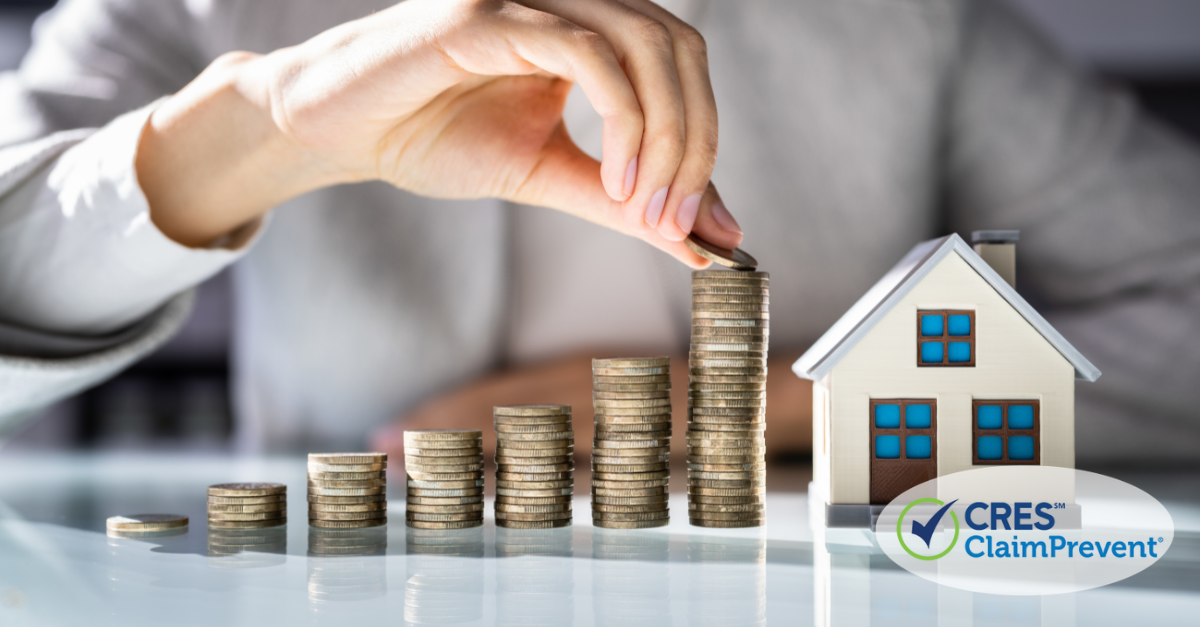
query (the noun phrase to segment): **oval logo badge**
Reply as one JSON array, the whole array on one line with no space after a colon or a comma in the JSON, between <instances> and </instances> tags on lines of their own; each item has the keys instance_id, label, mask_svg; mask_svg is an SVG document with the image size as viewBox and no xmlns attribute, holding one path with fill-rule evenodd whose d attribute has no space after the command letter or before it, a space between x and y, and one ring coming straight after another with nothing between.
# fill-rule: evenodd
<instances>
[{"instance_id":1,"label":"oval logo badge","mask_svg":"<svg viewBox=\"0 0 1200 627\"><path fill-rule=\"evenodd\" d=\"M880 548L895 562L911 572L936 583L974 592L1013 595L1041 595L1083 591L1119 581L1146 569L1167 552L1173 539L1174 524L1166 508L1149 494L1125 482L1092 472L1045 466L1015 466L969 470L934 479L906 491L885 507L876 524L875 535Z\"/></svg>"}]
</instances>

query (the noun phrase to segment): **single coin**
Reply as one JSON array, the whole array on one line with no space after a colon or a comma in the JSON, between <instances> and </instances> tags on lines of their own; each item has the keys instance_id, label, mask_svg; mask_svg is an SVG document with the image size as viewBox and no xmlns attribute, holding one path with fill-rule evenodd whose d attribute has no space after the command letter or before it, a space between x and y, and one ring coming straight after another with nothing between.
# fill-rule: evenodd
<instances>
[{"instance_id":1,"label":"single coin","mask_svg":"<svg viewBox=\"0 0 1200 627\"><path fill-rule=\"evenodd\" d=\"M406 526L416 529L463 529L483 526L483 519L473 520L446 522L433 522L410 520L406 520Z\"/></svg>"},{"instance_id":2,"label":"single coin","mask_svg":"<svg viewBox=\"0 0 1200 627\"><path fill-rule=\"evenodd\" d=\"M406 479L411 482L413 481L423 483L452 483L469 482L482 480L483 475L483 471L475 471L460 473L424 472L418 472L406 470Z\"/></svg>"},{"instance_id":3,"label":"single coin","mask_svg":"<svg viewBox=\"0 0 1200 627\"><path fill-rule=\"evenodd\" d=\"M593 476L597 473L641 473L664 472L669 470L669 463L665 462L660 463L633 465L599 464L593 463Z\"/></svg>"},{"instance_id":4,"label":"single coin","mask_svg":"<svg viewBox=\"0 0 1200 627\"><path fill-rule=\"evenodd\" d=\"M114 516L106 519L106 529L114 531L153 531L170 529L187 526L189 520L187 516L172 514L135 514L126 516Z\"/></svg>"},{"instance_id":5,"label":"single coin","mask_svg":"<svg viewBox=\"0 0 1200 627\"><path fill-rule=\"evenodd\" d=\"M538 457L517 457L499 456L495 459L497 466L503 465L506 466L519 466L538 465L543 466L550 465L573 464L575 459L573 454L561 455Z\"/></svg>"},{"instance_id":6,"label":"single coin","mask_svg":"<svg viewBox=\"0 0 1200 627\"><path fill-rule=\"evenodd\" d=\"M652 388L662 384L670 384L671 379L669 374L651 374L649 375L614 375L610 376L602 375L594 375L592 379L593 386L610 385L621 385L644 386L644 391L659 391Z\"/></svg>"},{"instance_id":7,"label":"single coin","mask_svg":"<svg viewBox=\"0 0 1200 627\"><path fill-rule=\"evenodd\" d=\"M714 359L691 357L689 361L690 368L694 370L703 369L703 370L720 369L738 369L742 373L749 374L748 370L760 370L766 368L766 362L765 358L759 357L740 359L735 358L727 359Z\"/></svg>"},{"instance_id":8,"label":"single coin","mask_svg":"<svg viewBox=\"0 0 1200 627\"><path fill-rule=\"evenodd\" d=\"M666 390L657 390L655 391L631 392L613 392L593 391L592 396L593 400L628 400L651 399L670 399L670 391Z\"/></svg>"},{"instance_id":9,"label":"single coin","mask_svg":"<svg viewBox=\"0 0 1200 627\"><path fill-rule=\"evenodd\" d=\"M688 503L689 512L705 512L705 514L689 514L698 517L702 516L707 517L709 513L760 513L764 511L764 504L760 502L756 503L734 504L716 504L693 502Z\"/></svg>"},{"instance_id":10,"label":"single coin","mask_svg":"<svg viewBox=\"0 0 1200 627\"><path fill-rule=\"evenodd\" d=\"M593 526L598 527L612 529L636 529L653 528L667 526L670 522L669 517L660 520L644 521L623 521L593 520Z\"/></svg>"},{"instance_id":11,"label":"single coin","mask_svg":"<svg viewBox=\"0 0 1200 627\"><path fill-rule=\"evenodd\" d=\"M571 519L573 512L569 510L561 512L529 513L503 512L499 511L495 512L496 520L532 522L535 521L558 520Z\"/></svg>"},{"instance_id":12,"label":"single coin","mask_svg":"<svg viewBox=\"0 0 1200 627\"><path fill-rule=\"evenodd\" d=\"M275 495L255 497L223 497L209 496L206 502L210 505L256 505L261 504L286 503L286 494Z\"/></svg>"},{"instance_id":13,"label":"single coin","mask_svg":"<svg viewBox=\"0 0 1200 627\"><path fill-rule=\"evenodd\" d=\"M769 293L769 287L763 279L744 281L737 284L719 285L714 285L699 281L693 281L691 289L693 295L754 295L765 294Z\"/></svg>"},{"instance_id":14,"label":"single coin","mask_svg":"<svg viewBox=\"0 0 1200 627\"><path fill-rule=\"evenodd\" d=\"M672 435L668 427L651 431L613 431L607 428L596 429L593 443L602 442L610 444L621 442L636 442L653 441L669 443ZM601 427L608 427L613 425L601 425Z\"/></svg>"},{"instance_id":15,"label":"single coin","mask_svg":"<svg viewBox=\"0 0 1200 627\"><path fill-rule=\"evenodd\" d=\"M384 511L388 508L386 502L371 503L338 505L315 503L309 505L309 511L326 512L353 512ZM409 503L413 500L409 498Z\"/></svg>"},{"instance_id":16,"label":"single coin","mask_svg":"<svg viewBox=\"0 0 1200 627\"><path fill-rule=\"evenodd\" d=\"M404 430L404 440L465 440L478 439L482 437L482 430L455 429L430 429L426 430Z\"/></svg>"},{"instance_id":17,"label":"single coin","mask_svg":"<svg viewBox=\"0 0 1200 627\"><path fill-rule=\"evenodd\" d=\"M693 304L719 303L764 303L769 301L769 294L711 294L697 293L693 292L691 300Z\"/></svg>"},{"instance_id":18,"label":"single coin","mask_svg":"<svg viewBox=\"0 0 1200 627\"><path fill-rule=\"evenodd\" d=\"M571 431L571 422L562 422L564 423L550 424L520 425L495 425L495 430L498 434L502 433L506 434L511 433L543 433Z\"/></svg>"},{"instance_id":19,"label":"single coin","mask_svg":"<svg viewBox=\"0 0 1200 627\"><path fill-rule=\"evenodd\" d=\"M258 497L286 494L286 485L281 483L228 483L212 485L207 488L207 495L211 497Z\"/></svg>"},{"instance_id":20,"label":"single coin","mask_svg":"<svg viewBox=\"0 0 1200 627\"><path fill-rule=\"evenodd\" d=\"M672 404L669 397L667 398L647 399L625 400L593 399L593 408L609 408L632 407L640 408L649 407L668 407Z\"/></svg>"},{"instance_id":21,"label":"single coin","mask_svg":"<svg viewBox=\"0 0 1200 627\"><path fill-rule=\"evenodd\" d=\"M404 444L405 449L432 450L465 450L482 447L482 437L466 440L406 440Z\"/></svg>"},{"instance_id":22,"label":"single coin","mask_svg":"<svg viewBox=\"0 0 1200 627\"><path fill-rule=\"evenodd\" d=\"M706 376L698 375L691 377L689 384L689 395L696 392L714 394L724 392L752 392L765 391L766 375L740 376Z\"/></svg>"},{"instance_id":23,"label":"single coin","mask_svg":"<svg viewBox=\"0 0 1200 627\"><path fill-rule=\"evenodd\" d=\"M422 448L405 446L404 451L406 459L408 456L431 458L464 458L482 455L482 448L478 446L466 448Z\"/></svg>"},{"instance_id":24,"label":"single coin","mask_svg":"<svg viewBox=\"0 0 1200 627\"><path fill-rule=\"evenodd\" d=\"M361 496L382 495L386 493L386 488L381 487L373 488L359 488L351 489L310 487L306 490L309 495L322 496Z\"/></svg>"},{"instance_id":25,"label":"single coin","mask_svg":"<svg viewBox=\"0 0 1200 627\"><path fill-rule=\"evenodd\" d=\"M594 469L591 475L593 482L602 481L627 482L646 481L658 481L668 479L670 475L669 470L665 469L650 471L634 472L627 469L616 472L605 472Z\"/></svg>"},{"instance_id":26,"label":"single coin","mask_svg":"<svg viewBox=\"0 0 1200 627\"><path fill-rule=\"evenodd\" d=\"M282 518L253 521L208 521L207 525L209 529L220 530L234 530L263 529L281 526L287 524L287 517Z\"/></svg>"},{"instance_id":27,"label":"single coin","mask_svg":"<svg viewBox=\"0 0 1200 627\"><path fill-rule=\"evenodd\" d=\"M571 441L574 437L573 430L536 433L497 433L497 446L515 446L520 442L553 442L558 443L566 441ZM543 446L552 446L555 444L547 444ZM536 445L530 445L526 447L536 447Z\"/></svg>"},{"instance_id":28,"label":"single coin","mask_svg":"<svg viewBox=\"0 0 1200 627\"><path fill-rule=\"evenodd\" d=\"M731 272L721 269L708 269L704 270L696 270L692 272L693 283L697 280L704 280L716 278L727 278L731 277L743 280L762 279L769 279L769 273L762 271L745 271Z\"/></svg>"},{"instance_id":29,"label":"single coin","mask_svg":"<svg viewBox=\"0 0 1200 627\"><path fill-rule=\"evenodd\" d=\"M207 509L209 513L217 512L236 513L249 513L286 511L286 502L250 505L240 505L208 504Z\"/></svg>"},{"instance_id":30,"label":"single coin","mask_svg":"<svg viewBox=\"0 0 1200 627\"><path fill-rule=\"evenodd\" d=\"M593 476L591 484L593 494L599 490L618 492L645 490L666 490L669 485L669 477L658 479L624 481L618 480L599 480Z\"/></svg>"},{"instance_id":31,"label":"single coin","mask_svg":"<svg viewBox=\"0 0 1200 627\"><path fill-rule=\"evenodd\" d=\"M688 489L689 499L694 498L765 498L765 487L723 487L725 488L695 486L689 485Z\"/></svg>"},{"instance_id":32,"label":"single coin","mask_svg":"<svg viewBox=\"0 0 1200 627\"><path fill-rule=\"evenodd\" d=\"M758 435L730 437L724 437L720 434L715 434L708 432L688 431L686 435L687 445L694 448L712 448L719 449L730 448L763 447L765 443L765 434L761 432L750 432Z\"/></svg>"},{"instance_id":33,"label":"single coin","mask_svg":"<svg viewBox=\"0 0 1200 627\"><path fill-rule=\"evenodd\" d=\"M670 383L645 384L640 385L613 383L595 383L593 386L593 392L621 392L630 393L646 391L669 391L671 388Z\"/></svg>"},{"instance_id":34,"label":"single coin","mask_svg":"<svg viewBox=\"0 0 1200 627\"><path fill-rule=\"evenodd\" d=\"M649 415L616 415L618 416L597 413L594 417L596 425L648 424L670 424L671 418L671 414Z\"/></svg>"},{"instance_id":35,"label":"single coin","mask_svg":"<svg viewBox=\"0 0 1200 627\"><path fill-rule=\"evenodd\" d=\"M765 518L765 513L762 511L740 512L715 512L709 511L689 510L689 518L713 521L732 521L761 520Z\"/></svg>"},{"instance_id":36,"label":"single coin","mask_svg":"<svg viewBox=\"0 0 1200 627\"><path fill-rule=\"evenodd\" d=\"M765 471L699 471L689 470L688 473L689 482L696 480L735 481L765 480Z\"/></svg>"},{"instance_id":37,"label":"single coin","mask_svg":"<svg viewBox=\"0 0 1200 627\"><path fill-rule=\"evenodd\" d=\"M593 519L609 521L622 521L626 522L635 521L658 520L670 517L667 510L659 511L639 513L627 512L605 512L593 511Z\"/></svg>"},{"instance_id":38,"label":"single coin","mask_svg":"<svg viewBox=\"0 0 1200 627\"><path fill-rule=\"evenodd\" d=\"M741 408L750 408L761 409L765 407L766 403L765 397L753 398L728 398L724 399L706 398L699 398L691 397L689 399L688 406L693 409L706 408L728 408L732 409Z\"/></svg>"},{"instance_id":39,"label":"single coin","mask_svg":"<svg viewBox=\"0 0 1200 627\"><path fill-rule=\"evenodd\" d=\"M592 367L593 377L616 377L665 375L669 376L670 370L668 366L663 366L659 367Z\"/></svg>"},{"instance_id":40,"label":"single coin","mask_svg":"<svg viewBox=\"0 0 1200 627\"><path fill-rule=\"evenodd\" d=\"M735 528L754 527L765 526L765 520L722 521L716 520L709 520L693 518L689 518L689 523L694 526L716 528Z\"/></svg>"},{"instance_id":41,"label":"single coin","mask_svg":"<svg viewBox=\"0 0 1200 627\"><path fill-rule=\"evenodd\" d=\"M684 241L688 248L697 254L720 265L738 270L753 270L757 267L758 263L753 257L739 248L729 249L718 246L700 238L694 234L690 234Z\"/></svg>"},{"instance_id":42,"label":"single coin","mask_svg":"<svg viewBox=\"0 0 1200 627\"><path fill-rule=\"evenodd\" d=\"M482 503L485 500L482 494L471 496L443 497L419 496L409 494L406 498L406 503L425 505L456 505Z\"/></svg>"},{"instance_id":43,"label":"single coin","mask_svg":"<svg viewBox=\"0 0 1200 627\"><path fill-rule=\"evenodd\" d=\"M505 503L495 503L495 512L530 514L536 514L555 513L570 512L572 509L571 503L547 505L521 505Z\"/></svg>"},{"instance_id":44,"label":"single coin","mask_svg":"<svg viewBox=\"0 0 1200 627\"><path fill-rule=\"evenodd\" d=\"M769 333L769 319L761 318L709 318L693 317L691 321L692 334L710 328L730 328L755 333Z\"/></svg>"},{"instance_id":45,"label":"single coin","mask_svg":"<svg viewBox=\"0 0 1200 627\"><path fill-rule=\"evenodd\" d=\"M716 343L700 343L693 341L689 346L689 354L699 358L746 357L754 357L765 359L769 350L766 343L752 343L744 342L720 344Z\"/></svg>"},{"instance_id":46,"label":"single coin","mask_svg":"<svg viewBox=\"0 0 1200 627\"><path fill-rule=\"evenodd\" d=\"M571 503L574 497L570 496L538 497L518 497L501 495L496 497L495 502L516 505L550 505Z\"/></svg>"},{"instance_id":47,"label":"single coin","mask_svg":"<svg viewBox=\"0 0 1200 627\"><path fill-rule=\"evenodd\" d=\"M493 416L514 416L518 417L571 415L571 405L559 405L543 404L541 405L529 405L497 406L493 408Z\"/></svg>"},{"instance_id":48,"label":"single coin","mask_svg":"<svg viewBox=\"0 0 1200 627\"><path fill-rule=\"evenodd\" d=\"M591 492L594 497L633 498L656 496L665 496L669 494L669 489L667 485L639 488L618 488L618 489L599 487L593 485Z\"/></svg>"},{"instance_id":49,"label":"single coin","mask_svg":"<svg viewBox=\"0 0 1200 627\"><path fill-rule=\"evenodd\" d=\"M426 513L410 511L406 511L405 516L407 520L411 520L431 522L450 522L466 520L473 520L482 517L482 511L475 512L453 513Z\"/></svg>"},{"instance_id":50,"label":"single coin","mask_svg":"<svg viewBox=\"0 0 1200 627\"><path fill-rule=\"evenodd\" d=\"M354 481L377 480L386 479L386 471L377 471L375 472L334 472L308 473L308 479L322 481Z\"/></svg>"},{"instance_id":51,"label":"single coin","mask_svg":"<svg viewBox=\"0 0 1200 627\"><path fill-rule=\"evenodd\" d=\"M306 496L309 503L340 504L358 504L365 503L386 502L386 495L352 496L323 496L310 494Z\"/></svg>"},{"instance_id":52,"label":"single coin","mask_svg":"<svg viewBox=\"0 0 1200 627\"><path fill-rule=\"evenodd\" d=\"M207 517L209 521L250 521L272 519L278 518L286 516L286 510L281 511L246 513L208 512Z\"/></svg>"},{"instance_id":53,"label":"single coin","mask_svg":"<svg viewBox=\"0 0 1200 627\"><path fill-rule=\"evenodd\" d=\"M347 465L386 464L387 460L387 454L379 452L367 452L365 453L309 453L308 458L309 464L313 463L331 465Z\"/></svg>"},{"instance_id":54,"label":"single coin","mask_svg":"<svg viewBox=\"0 0 1200 627\"><path fill-rule=\"evenodd\" d=\"M543 529L567 527L572 525L572 519L568 518L567 519L544 521L527 521L505 520L496 520L496 526L499 527L513 529Z\"/></svg>"},{"instance_id":55,"label":"single coin","mask_svg":"<svg viewBox=\"0 0 1200 627\"><path fill-rule=\"evenodd\" d=\"M718 376L722 377L737 376L767 376L766 368L744 367L735 368L715 367L707 367L693 368L689 371L690 375L696 375L695 378L702 377L713 377Z\"/></svg>"},{"instance_id":56,"label":"single coin","mask_svg":"<svg viewBox=\"0 0 1200 627\"><path fill-rule=\"evenodd\" d=\"M592 367L643 367L666 366L670 364L670 357L633 357L629 358L592 358Z\"/></svg>"},{"instance_id":57,"label":"single coin","mask_svg":"<svg viewBox=\"0 0 1200 627\"><path fill-rule=\"evenodd\" d=\"M607 439L597 438L593 440L593 449L611 449L622 450L635 449L644 450L662 448L670 447L670 438L652 439Z\"/></svg>"},{"instance_id":58,"label":"single coin","mask_svg":"<svg viewBox=\"0 0 1200 627\"><path fill-rule=\"evenodd\" d=\"M315 481L310 479L307 483L308 487L327 488L348 488L352 489L359 488L369 488L386 487L387 483L386 479L377 479L357 481Z\"/></svg>"},{"instance_id":59,"label":"single coin","mask_svg":"<svg viewBox=\"0 0 1200 627\"><path fill-rule=\"evenodd\" d=\"M766 400L766 391L755 389L753 390L741 390L733 391L723 390L719 391L701 390L693 390L689 391L688 398L689 402L700 401L737 400L757 401L762 402Z\"/></svg>"},{"instance_id":60,"label":"single coin","mask_svg":"<svg viewBox=\"0 0 1200 627\"><path fill-rule=\"evenodd\" d=\"M631 456L627 457L617 456L606 456L596 455L594 451L592 458L592 466L603 465L640 465L669 462L670 458L669 454L662 454L647 456Z\"/></svg>"},{"instance_id":61,"label":"single coin","mask_svg":"<svg viewBox=\"0 0 1200 627\"><path fill-rule=\"evenodd\" d=\"M766 422L759 423L741 424L701 423L688 423L687 428L687 433L703 433L734 434L740 437L748 437L753 434L760 434L766 429Z\"/></svg>"},{"instance_id":62,"label":"single coin","mask_svg":"<svg viewBox=\"0 0 1200 627\"><path fill-rule=\"evenodd\" d=\"M709 447L704 447L696 445L693 441L689 441L686 454L690 457L704 458L709 457L742 457L753 456L760 457L765 454L765 446L760 445L756 446L726 447L719 446ZM714 460L708 463L739 463L736 461L732 462L723 460L719 461ZM705 461L697 460L700 463L706 463Z\"/></svg>"},{"instance_id":63,"label":"single coin","mask_svg":"<svg viewBox=\"0 0 1200 627\"><path fill-rule=\"evenodd\" d=\"M358 520L317 520L311 519L308 521L310 526L319 528L332 529L354 529L383 526L387 524L387 517L383 518Z\"/></svg>"},{"instance_id":64,"label":"single coin","mask_svg":"<svg viewBox=\"0 0 1200 627\"><path fill-rule=\"evenodd\" d=\"M670 454L670 446L660 446L658 447L634 448L598 448L593 450L593 456L604 457L623 457L648 458Z\"/></svg>"},{"instance_id":65,"label":"single coin","mask_svg":"<svg viewBox=\"0 0 1200 627\"><path fill-rule=\"evenodd\" d=\"M672 408L668 402L667 404L644 407L594 407L594 416L670 416Z\"/></svg>"},{"instance_id":66,"label":"single coin","mask_svg":"<svg viewBox=\"0 0 1200 627\"><path fill-rule=\"evenodd\" d=\"M594 516L600 516L607 519L611 516L618 515L640 515L661 514L669 512L669 505L665 502L653 504L629 505L606 505L593 503L591 507ZM647 519L655 519L655 517L651 517Z\"/></svg>"},{"instance_id":67,"label":"single coin","mask_svg":"<svg viewBox=\"0 0 1200 627\"><path fill-rule=\"evenodd\" d=\"M699 489L719 489L723 490L730 489L755 489L753 490L765 489L765 476L746 479L709 479L689 478L687 483L689 492Z\"/></svg>"},{"instance_id":68,"label":"single coin","mask_svg":"<svg viewBox=\"0 0 1200 627\"><path fill-rule=\"evenodd\" d=\"M479 471L482 471L484 465L482 461L476 463L447 465L436 464L414 463L406 460L405 470L408 475L420 474L431 474L454 475Z\"/></svg>"},{"instance_id":69,"label":"single coin","mask_svg":"<svg viewBox=\"0 0 1200 627\"><path fill-rule=\"evenodd\" d=\"M720 319L759 320L770 320L770 313L764 309L763 311L713 311L693 310L692 314L693 320L700 319Z\"/></svg>"},{"instance_id":70,"label":"single coin","mask_svg":"<svg viewBox=\"0 0 1200 627\"><path fill-rule=\"evenodd\" d=\"M760 493L743 496L709 496L697 494L689 494L687 502L691 503L721 505L734 505L761 504L765 503L765 493Z\"/></svg>"},{"instance_id":71,"label":"single coin","mask_svg":"<svg viewBox=\"0 0 1200 627\"><path fill-rule=\"evenodd\" d=\"M468 456L446 457L435 457L410 455L406 455L404 468L424 468L452 466L465 466L483 463L484 457L481 453Z\"/></svg>"},{"instance_id":72,"label":"single coin","mask_svg":"<svg viewBox=\"0 0 1200 627\"><path fill-rule=\"evenodd\" d=\"M433 489L441 490L454 489L483 488L484 484L484 480L481 476L476 478L463 480L448 480L444 481L436 480L432 481L414 480L411 479L406 482L408 488Z\"/></svg>"},{"instance_id":73,"label":"single coin","mask_svg":"<svg viewBox=\"0 0 1200 627\"><path fill-rule=\"evenodd\" d=\"M765 297L758 302L752 303L732 303L696 302L693 299L692 306L692 313L694 317L710 317L702 314L710 314L718 312L743 313L748 313L745 317L752 318L758 318L757 313L765 313L769 312L769 304Z\"/></svg>"},{"instance_id":74,"label":"single coin","mask_svg":"<svg viewBox=\"0 0 1200 627\"><path fill-rule=\"evenodd\" d=\"M607 496L593 495L592 499L592 503L598 505L627 506L631 506L655 504L666 504L669 500L669 496L665 494L660 495L654 495L633 497L617 496ZM620 511L618 510L601 510L604 511Z\"/></svg>"},{"instance_id":75,"label":"single coin","mask_svg":"<svg viewBox=\"0 0 1200 627\"><path fill-rule=\"evenodd\" d=\"M496 481L515 482L528 482L551 481L570 480L574 477L572 472L565 472L539 473L496 473Z\"/></svg>"},{"instance_id":76,"label":"single coin","mask_svg":"<svg viewBox=\"0 0 1200 627\"><path fill-rule=\"evenodd\" d=\"M541 489L519 489L497 488L497 495L529 498L540 497L565 496L573 494L573 488Z\"/></svg>"},{"instance_id":77,"label":"single coin","mask_svg":"<svg viewBox=\"0 0 1200 627\"><path fill-rule=\"evenodd\" d=\"M497 488L520 489L558 489L571 487L575 484L573 479L566 480L533 482L513 481L497 481Z\"/></svg>"},{"instance_id":78,"label":"single coin","mask_svg":"<svg viewBox=\"0 0 1200 627\"><path fill-rule=\"evenodd\" d=\"M470 488L446 490L431 490L415 488L411 488L407 490L407 500L411 501L415 499L435 499L458 500L461 502L475 502L468 499L480 499L484 493L484 488Z\"/></svg>"},{"instance_id":79,"label":"single coin","mask_svg":"<svg viewBox=\"0 0 1200 627\"><path fill-rule=\"evenodd\" d=\"M328 464L313 462L309 462L307 468L309 472L365 472L382 471L386 470L387 463L358 464Z\"/></svg>"},{"instance_id":80,"label":"single coin","mask_svg":"<svg viewBox=\"0 0 1200 627\"><path fill-rule=\"evenodd\" d=\"M546 464L543 465L533 464L497 464L497 472L502 473L531 474L549 473L570 471L574 469L574 462L568 463Z\"/></svg>"},{"instance_id":81,"label":"single coin","mask_svg":"<svg viewBox=\"0 0 1200 627\"><path fill-rule=\"evenodd\" d=\"M512 441L500 440L497 444L497 454L524 456L541 455L564 454L560 451L571 449L574 445L574 438L543 441Z\"/></svg>"},{"instance_id":82,"label":"single coin","mask_svg":"<svg viewBox=\"0 0 1200 627\"><path fill-rule=\"evenodd\" d=\"M426 505L411 503L411 502L406 505L406 511L417 513L444 514L454 514L461 513L480 512L484 511L484 503L480 503L456 505Z\"/></svg>"},{"instance_id":83,"label":"single coin","mask_svg":"<svg viewBox=\"0 0 1200 627\"><path fill-rule=\"evenodd\" d=\"M635 423L631 424L594 424L594 432L596 436L608 439L613 438L622 439L626 437L671 437L672 423ZM627 436L621 434L637 434L634 436Z\"/></svg>"}]
</instances>

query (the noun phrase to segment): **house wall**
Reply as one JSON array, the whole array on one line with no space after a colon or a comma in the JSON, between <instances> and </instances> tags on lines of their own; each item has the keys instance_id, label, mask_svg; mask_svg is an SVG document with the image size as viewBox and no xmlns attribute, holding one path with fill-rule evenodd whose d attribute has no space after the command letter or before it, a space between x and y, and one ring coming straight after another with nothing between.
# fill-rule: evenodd
<instances>
[{"instance_id":1,"label":"house wall","mask_svg":"<svg viewBox=\"0 0 1200 627\"><path fill-rule=\"evenodd\" d=\"M829 474L829 503L869 504L870 469L869 452L869 400L873 398L936 398L938 423L937 454L939 476L972 468L972 399L1036 399L1041 401L1041 464L1074 468L1074 371L1073 366L955 252L945 258L839 362L826 379L831 395L831 420ZM960 309L976 311L976 367L917 367L916 315L919 309Z\"/></svg>"}]
</instances>

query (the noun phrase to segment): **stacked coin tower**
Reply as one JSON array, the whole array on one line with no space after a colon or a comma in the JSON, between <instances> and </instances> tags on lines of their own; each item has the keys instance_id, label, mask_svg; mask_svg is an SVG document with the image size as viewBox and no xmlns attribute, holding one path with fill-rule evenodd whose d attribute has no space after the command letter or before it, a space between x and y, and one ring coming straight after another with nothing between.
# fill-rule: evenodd
<instances>
[{"instance_id":1,"label":"stacked coin tower","mask_svg":"<svg viewBox=\"0 0 1200 627\"><path fill-rule=\"evenodd\" d=\"M114 516L106 519L106 530L108 536L130 538L155 537L178 535L186 533L189 521L188 517L175 514L137 514L125 516Z\"/></svg>"},{"instance_id":2,"label":"stacked coin tower","mask_svg":"<svg viewBox=\"0 0 1200 627\"><path fill-rule=\"evenodd\" d=\"M669 525L669 457L671 432L670 363L667 357L650 358L593 359L593 400L595 427L592 462L592 502L593 526L605 528L624 529L659 527Z\"/></svg>"},{"instance_id":3,"label":"stacked coin tower","mask_svg":"<svg viewBox=\"0 0 1200 627\"><path fill-rule=\"evenodd\" d=\"M765 473L765 428L767 357L769 318L769 275L763 271L694 271L692 279L692 333L691 337L687 445L689 518L692 525L708 527L751 527L764 525Z\"/></svg>"},{"instance_id":4,"label":"stacked coin tower","mask_svg":"<svg viewBox=\"0 0 1200 627\"><path fill-rule=\"evenodd\" d=\"M312 527L338 529L352 529L387 525L386 470L387 455L383 453L314 453L308 455L308 481L309 523Z\"/></svg>"},{"instance_id":5,"label":"stacked coin tower","mask_svg":"<svg viewBox=\"0 0 1200 627\"><path fill-rule=\"evenodd\" d=\"M286 485L281 483L229 483L209 486L207 490L207 502L208 526L213 529L256 529L272 527L286 524L287 520Z\"/></svg>"},{"instance_id":6,"label":"stacked coin tower","mask_svg":"<svg viewBox=\"0 0 1200 627\"><path fill-rule=\"evenodd\" d=\"M484 488L482 434L480 430L409 430L404 432L405 466L407 477L406 524L410 527L420 529L462 529L482 526L484 516L483 492Z\"/></svg>"},{"instance_id":7,"label":"stacked coin tower","mask_svg":"<svg viewBox=\"0 0 1200 627\"><path fill-rule=\"evenodd\" d=\"M520 405L516 406L498 406L494 408L494 421L497 438L496 460L497 466L497 495L495 505L496 524L500 527L519 529L533 529L565 527L572 523L573 464L574 442L570 405Z\"/></svg>"}]
</instances>

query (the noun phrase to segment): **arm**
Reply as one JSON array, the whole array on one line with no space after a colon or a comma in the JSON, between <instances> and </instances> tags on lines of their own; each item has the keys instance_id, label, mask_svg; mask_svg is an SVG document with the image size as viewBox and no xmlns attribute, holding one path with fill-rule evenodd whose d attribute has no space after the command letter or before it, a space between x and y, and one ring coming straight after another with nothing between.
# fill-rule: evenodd
<instances>
[{"instance_id":1,"label":"arm","mask_svg":"<svg viewBox=\"0 0 1200 627\"><path fill-rule=\"evenodd\" d=\"M1129 99L1072 67L997 2L969 3L948 102L950 154L947 163L952 227L961 232L985 228L1015 228L1023 230L1018 249L1018 287L1066 337L1105 373L1097 383L1077 385L1077 443L1081 460L1191 456L1200 444L1200 426L1195 409L1200 400L1200 389L1193 384L1200 373L1200 154L1195 147L1145 117Z\"/></svg>"}]
</instances>

